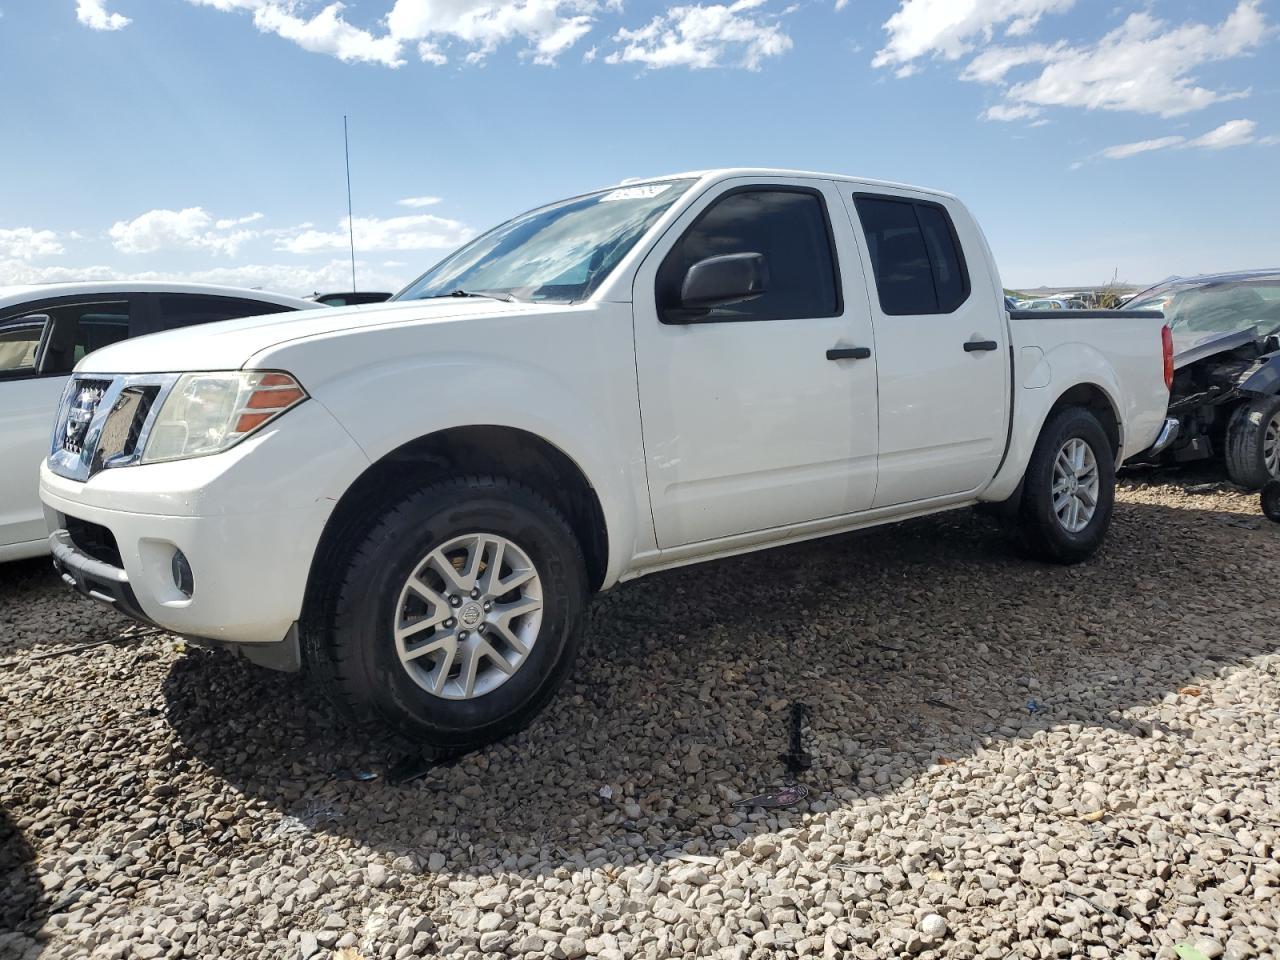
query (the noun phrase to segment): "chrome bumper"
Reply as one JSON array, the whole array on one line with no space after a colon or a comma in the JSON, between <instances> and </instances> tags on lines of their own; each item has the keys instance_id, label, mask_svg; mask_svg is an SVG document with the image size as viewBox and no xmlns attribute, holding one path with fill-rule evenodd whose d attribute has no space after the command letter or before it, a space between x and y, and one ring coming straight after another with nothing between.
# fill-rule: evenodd
<instances>
[{"instance_id":1,"label":"chrome bumper","mask_svg":"<svg viewBox=\"0 0 1280 960\"><path fill-rule=\"evenodd\" d=\"M1166 449L1177 439L1180 429L1180 420L1175 417L1167 417L1162 428L1155 441L1146 453L1147 458L1157 456Z\"/></svg>"}]
</instances>

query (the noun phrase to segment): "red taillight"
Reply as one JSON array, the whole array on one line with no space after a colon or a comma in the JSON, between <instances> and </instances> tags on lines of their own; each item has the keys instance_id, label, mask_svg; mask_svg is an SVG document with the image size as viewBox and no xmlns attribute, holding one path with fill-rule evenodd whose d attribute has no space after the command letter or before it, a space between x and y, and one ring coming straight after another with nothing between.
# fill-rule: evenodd
<instances>
[{"instance_id":1,"label":"red taillight","mask_svg":"<svg viewBox=\"0 0 1280 960\"><path fill-rule=\"evenodd\" d=\"M1164 325L1162 331L1163 367L1165 384L1167 389L1172 389L1174 374L1174 351L1172 334L1170 326Z\"/></svg>"}]
</instances>

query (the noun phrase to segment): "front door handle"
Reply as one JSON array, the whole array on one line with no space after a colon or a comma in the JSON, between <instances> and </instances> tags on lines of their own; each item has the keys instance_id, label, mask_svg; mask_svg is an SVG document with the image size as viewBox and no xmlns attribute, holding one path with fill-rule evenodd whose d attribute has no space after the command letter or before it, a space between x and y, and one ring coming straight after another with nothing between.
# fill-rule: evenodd
<instances>
[{"instance_id":1,"label":"front door handle","mask_svg":"<svg viewBox=\"0 0 1280 960\"><path fill-rule=\"evenodd\" d=\"M994 351L998 349L998 342L991 340L972 340L964 343L964 352L979 352Z\"/></svg>"},{"instance_id":2,"label":"front door handle","mask_svg":"<svg viewBox=\"0 0 1280 960\"><path fill-rule=\"evenodd\" d=\"M834 348L826 350L826 359L833 361L849 359L857 360L870 358L871 354L870 348L864 347L850 347L848 348Z\"/></svg>"}]
</instances>

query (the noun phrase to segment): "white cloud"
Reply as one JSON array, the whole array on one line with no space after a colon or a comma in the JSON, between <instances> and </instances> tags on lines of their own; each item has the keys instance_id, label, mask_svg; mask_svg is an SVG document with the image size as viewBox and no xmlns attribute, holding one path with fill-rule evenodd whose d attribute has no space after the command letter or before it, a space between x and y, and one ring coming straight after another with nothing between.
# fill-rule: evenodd
<instances>
[{"instance_id":1,"label":"white cloud","mask_svg":"<svg viewBox=\"0 0 1280 960\"><path fill-rule=\"evenodd\" d=\"M261 214L253 214L248 217L216 220L200 207L192 207L181 210L157 209L149 211L131 220L117 222L108 230L113 245L118 251L129 254L152 253L164 250L205 250L215 254L235 255L243 243L259 236L259 230L235 229L241 225L261 218Z\"/></svg>"},{"instance_id":2,"label":"white cloud","mask_svg":"<svg viewBox=\"0 0 1280 960\"><path fill-rule=\"evenodd\" d=\"M370 31L353 25L344 18L345 3L333 1L310 17L300 15L297 0L187 0L194 4L212 7L223 12L243 11L252 13L255 26L264 33L273 33L309 51L331 55L345 62L370 62L394 68L406 62L401 58L401 40L391 35L377 36Z\"/></svg>"},{"instance_id":3,"label":"white cloud","mask_svg":"<svg viewBox=\"0 0 1280 960\"><path fill-rule=\"evenodd\" d=\"M117 13L109 13L105 7L105 0L77 0L76 13L78 21L91 29L101 31L112 31L121 30L132 22L129 18Z\"/></svg>"},{"instance_id":4,"label":"white cloud","mask_svg":"<svg viewBox=\"0 0 1280 960\"><path fill-rule=\"evenodd\" d=\"M1155 114L1166 117L1182 115L1216 103L1246 97L1249 91L1212 89L1199 83L1194 71L1207 64L1246 55L1262 43L1272 31L1260 7L1260 0L1241 0L1221 24L1187 23L1175 27L1145 12L1133 13L1094 45L1074 46L1064 43L991 48L974 57L961 74L964 79L1001 86L1007 105L1027 108L1072 107ZM1027 65L1037 65L1039 74L1013 83L1009 74ZM998 114L988 111L990 119L1003 119Z\"/></svg>"},{"instance_id":5,"label":"white cloud","mask_svg":"<svg viewBox=\"0 0 1280 960\"><path fill-rule=\"evenodd\" d=\"M1108 159L1124 159L1149 152L1166 149L1184 144L1186 142L1184 137L1177 135L1116 145L1103 149L1100 155Z\"/></svg>"},{"instance_id":6,"label":"white cloud","mask_svg":"<svg viewBox=\"0 0 1280 960\"><path fill-rule=\"evenodd\" d=\"M998 28L1003 28L1005 36L1023 36L1046 14L1063 12L1074 6L1074 0L902 0L900 8L883 26L889 36L885 46L874 56L873 65L877 67L897 66L900 76L914 72L913 61L926 56L955 60L970 52L978 42L990 42Z\"/></svg>"},{"instance_id":7,"label":"white cloud","mask_svg":"<svg viewBox=\"0 0 1280 960\"><path fill-rule=\"evenodd\" d=\"M285 39L295 42L305 50L332 55L345 62L355 61L381 64L393 68L405 63L400 56L400 41L392 36L376 37L368 31L353 26L341 16L344 5L339 2L333 2L309 19L297 16L291 7L276 3L266 3L254 12L254 22L260 31L275 33Z\"/></svg>"},{"instance_id":8,"label":"white cloud","mask_svg":"<svg viewBox=\"0 0 1280 960\"><path fill-rule=\"evenodd\" d=\"M475 232L460 222L426 214L416 214L389 218L357 217L354 221L355 245L358 251L381 250L406 250L451 249L471 238ZM337 230L331 231L308 229L291 236L278 238L274 244L277 250L303 254L347 249L350 242L347 218L343 218Z\"/></svg>"},{"instance_id":9,"label":"white cloud","mask_svg":"<svg viewBox=\"0 0 1280 960\"><path fill-rule=\"evenodd\" d=\"M604 58L608 64L639 63L650 69L678 66L700 69L729 64L757 71L765 58L781 55L793 47L792 39L782 30L776 15L755 12L766 0L738 0L731 4L698 4L672 7L664 14L655 17L646 25L634 30L620 29L614 39L621 47Z\"/></svg>"},{"instance_id":10,"label":"white cloud","mask_svg":"<svg viewBox=\"0 0 1280 960\"><path fill-rule=\"evenodd\" d=\"M1257 124L1253 120L1241 119L1229 121L1198 137L1190 139L1180 135L1176 135L1110 146L1099 152L1098 156L1107 159L1125 159L1145 153L1169 149L1197 149L1218 150L1255 143L1266 144L1270 138L1258 138L1256 134Z\"/></svg>"},{"instance_id":11,"label":"white cloud","mask_svg":"<svg viewBox=\"0 0 1280 960\"><path fill-rule=\"evenodd\" d=\"M997 104L984 111L982 115L984 119L1007 122L1023 119L1036 119L1043 113L1039 108L1024 104Z\"/></svg>"},{"instance_id":12,"label":"white cloud","mask_svg":"<svg viewBox=\"0 0 1280 960\"><path fill-rule=\"evenodd\" d=\"M126 280L200 282L261 289L285 294L308 296L314 293L349 289L351 284L350 261L344 258L312 265L250 264L193 271L123 271L106 265L41 267L19 260L0 260L0 285L82 281ZM421 271L418 265L404 269L357 260L357 282L362 289L398 290Z\"/></svg>"},{"instance_id":13,"label":"white cloud","mask_svg":"<svg viewBox=\"0 0 1280 960\"><path fill-rule=\"evenodd\" d=\"M596 0L507 0L501 3L490 0L396 0L386 20L390 35L400 41L419 42L418 54L425 62L442 63L446 60L439 43L457 41L471 48L464 60L471 63L480 62L504 43L522 40L529 45L524 54L536 63L549 64L591 29L598 6Z\"/></svg>"},{"instance_id":14,"label":"white cloud","mask_svg":"<svg viewBox=\"0 0 1280 960\"><path fill-rule=\"evenodd\" d=\"M62 254L64 249L55 232L50 230L38 230L28 227L0 228L0 257L15 258L28 261L34 258Z\"/></svg>"},{"instance_id":15,"label":"white cloud","mask_svg":"<svg viewBox=\"0 0 1280 960\"><path fill-rule=\"evenodd\" d=\"M233 227L258 221L264 218L264 213L256 212L239 218L221 219L217 220L215 224L216 228L220 230L225 230Z\"/></svg>"},{"instance_id":16,"label":"white cloud","mask_svg":"<svg viewBox=\"0 0 1280 960\"><path fill-rule=\"evenodd\" d=\"M1255 121L1244 119L1229 121L1199 137L1189 142L1188 146L1215 150L1244 145L1255 142L1257 125Z\"/></svg>"},{"instance_id":17,"label":"white cloud","mask_svg":"<svg viewBox=\"0 0 1280 960\"><path fill-rule=\"evenodd\" d=\"M397 204L401 206L412 208L423 208L437 204L441 202L441 198L433 196L421 196L419 197L409 197L398 200Z\"/></svg>"}]
</instances>

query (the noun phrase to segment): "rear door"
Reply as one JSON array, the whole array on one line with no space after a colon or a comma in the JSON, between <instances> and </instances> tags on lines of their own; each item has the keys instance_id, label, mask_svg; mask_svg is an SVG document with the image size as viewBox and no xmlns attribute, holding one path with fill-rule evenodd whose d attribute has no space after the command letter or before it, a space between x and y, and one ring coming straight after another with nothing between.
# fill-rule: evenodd
<instances>
[{"instance_id":1,"label":"rear door","mask_svg":"<svg viewBox=\"0 0 1280 960\"><path fill-rule=\"evenodd\" d=\"M888 189L862 193L848 189L844 197L863 242L861 253L868 276L874 278L871 299L879 377L879 462L875 508L971 492L993 477L1003 455L1008 430L1010 369L1005 318L999 291L992 284L982 235L962 207L950 208L933 195Z\"/></svg>"},{"instance_id":2,"label":"rear door","mask_svg":"<svg viewBox=\"0 0 1280 960\"><path fill-rule=\"evenodd\" d=\"M767 182L733 181L717 184L695 202L657 243L638 271L633 292L636 353L646 465L658 546L667 548L855 512L869 507L875 488L876 420L875 366L861 264L853 252L852 229L838 193L828 181L781 178ZM689 265L710 256L754 252L764 255L769 275L766 293L754 300L713 309L693 322L668 308Z\"/></svg>"},{"instance_id":3,"label":"rear door","mask_svg":"<svg viewBox=\"0 0 1280 960\"><path fill-rule=\"evenodd\" d=\"M47 534L38 495L38 465L48 453L57 405L71 370L78 361L93 350L129 337L131 315L136 312L136 300L126 294L98 297L54 298L0 311L0 546L43 540Z\"/></svg>"}]
</instances>

